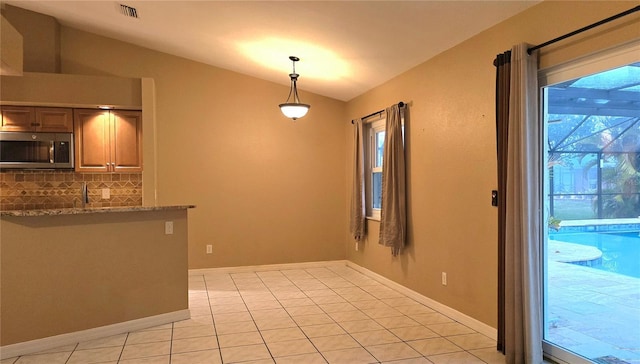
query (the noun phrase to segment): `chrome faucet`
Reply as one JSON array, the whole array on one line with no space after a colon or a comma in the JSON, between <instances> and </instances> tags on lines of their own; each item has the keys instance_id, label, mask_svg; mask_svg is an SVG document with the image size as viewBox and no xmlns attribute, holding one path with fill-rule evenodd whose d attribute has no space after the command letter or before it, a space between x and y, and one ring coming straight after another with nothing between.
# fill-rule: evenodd
<instances>
[{"instance_id":1,"label":"chrome faucet","mask_svg":"<svg viewBox=\"0 0 640 364\"><path fill-rule=\"evenodd\" d=\"M89 202L88 190L87 183L85 182L83 182L82 189L82 208L86 208L86 204L90 203Z\"/></svg>"}]
</instances>

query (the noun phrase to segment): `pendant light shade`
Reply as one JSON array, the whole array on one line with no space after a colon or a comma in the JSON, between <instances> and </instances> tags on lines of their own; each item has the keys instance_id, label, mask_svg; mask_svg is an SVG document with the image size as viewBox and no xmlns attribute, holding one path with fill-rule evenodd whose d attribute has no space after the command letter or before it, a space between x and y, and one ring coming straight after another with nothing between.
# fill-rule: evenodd
<instances>
[{"instance_id":1,"label":"pendant light shade","mask_svg":"<svg viewBox=\"0 0 640 364\"><path fill-rule=\"evenodd\" d=\"M285 103L279 105L282 112L285 116L294 120L301 118L306 115L311 105L301 103L298 96L296 83L299 76L295 71L295 62L299 61L299 57L291 56L289 58L293 63L293 72L289 74L291 81L291 86L289 94L287 99ZM293 99L291 103L290 101L292 96L293 94Z\"/></svg>"},{"instance_id":2,"label":"pendant light shade","mask_svg":"<svg viewBox=\"0 0 640 364\"><path fill-rule=\"evenodd\" d=\"M306 115L310 107L310 105L298 103L286 103L284 104L280 104L279 106L282 112L285 116L294 120L302 117Z\"/></svg>"}]
</instances>

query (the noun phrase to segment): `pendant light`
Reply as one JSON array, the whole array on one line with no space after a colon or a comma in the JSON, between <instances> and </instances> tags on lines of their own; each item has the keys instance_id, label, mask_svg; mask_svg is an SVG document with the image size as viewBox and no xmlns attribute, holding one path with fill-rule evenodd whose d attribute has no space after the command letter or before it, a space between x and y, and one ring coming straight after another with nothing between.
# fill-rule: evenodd
<instances>
[{"instance_id":1,"label":"pendant light","mask_svg":"<svg viewBox=\"0 0 640 364\"><path fill-rule=\"evenodd\" d=\"M295 62L299 61L299 57L291 56L289 58L293 64L293 72L289 74L291 81L291 86L290 90L289 95L285 103L279 105L282 112L285 116L294 120L302 117L306 115L311 105L300 103L298 95L296 83L299 76L295 71ZM289 102L289 101L293 93L293 102Z\"/></svg>"}]
</instances>

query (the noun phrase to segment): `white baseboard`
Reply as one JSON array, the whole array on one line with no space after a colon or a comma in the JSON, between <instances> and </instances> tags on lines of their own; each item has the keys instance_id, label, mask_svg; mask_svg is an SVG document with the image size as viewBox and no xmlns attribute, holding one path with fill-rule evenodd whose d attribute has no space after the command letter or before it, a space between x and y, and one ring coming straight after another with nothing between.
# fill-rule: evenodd
<instances>
[{"instance_id":1,"label":"white baseboard","mask_svg":"<svg viewBox=\"0 0 640 364\"><path fill-rule=\"evenodd\" d=\"M120 334L144 329L190 318L190 311L187 309L124 322L65 334L8 345L0 347L0 360L38 352L76 343Z\"/></svg>"},{"instance_id":2,"label":"white baseboard","mask_svg":"<svg viewBox=\"0 0 640 364\"><path fill-rule=\"evenodd\" d=\"M445 305L397 283L387 278L347 260L347 266L352 268L375 280L380 283L401 293L443 314L456 321L461 323L478 332L495 340L497 339L497 329L462 313L450 307Z\"/></svg>"},{"instance_id":3,"label":"white baseboard","mask_svg":"<svg viewBox=\"0 0 640 364\"><path fill-rule=\"evenodd\" d=\"M397 291L449 317L454 320L463 324L495 340L497 339L497 329L436 301L376 273L347 260L337 260L333 261L329 261L298 263L277 264L252 266L228 267L219 268L197 269L189 270L189 275L198 275L220 273L236 273L258 271L293 269L304 269L321 267L325 267L329 265L345 265L352 268L384 285Z\"/></svg>"},{"instance_id":4,"label":"white baseboard","mask_svg":"<svg viewBox=\"0 0 640 364\"><path fill-rule=\"evenodd\" d=\"M197 275L221 273L237 273L250 272L274 270L299 269L304 269L325 267L329 265L339 265L343 266L347 265L347 260L334 260L332 261L324 261L308 262L294 263L272 264L266 265L246 266L226 267L214 268L192 269L189 270L189 276Z\"/></svg>"}]
</instances>

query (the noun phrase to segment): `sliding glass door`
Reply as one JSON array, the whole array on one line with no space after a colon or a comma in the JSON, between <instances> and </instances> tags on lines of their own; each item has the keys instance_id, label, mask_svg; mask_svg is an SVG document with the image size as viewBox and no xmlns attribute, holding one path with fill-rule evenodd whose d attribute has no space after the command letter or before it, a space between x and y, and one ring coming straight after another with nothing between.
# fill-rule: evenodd
<instances>
[{"instance_id":1,"label":"sliding glass door","mask_svg":"<svg viewBox=\"0 0 640 364\"><path fill-rule=\"evenodd\" d=\"M541 72L541 97L543 126L544 214L543 270L544 347L547 354L571 363L587 362L604 363L640 363L640 58L629 62L629 51L619 52L548 73ZM602 66L609 61L615 66Z\"/></svg>"}]
</instances>

